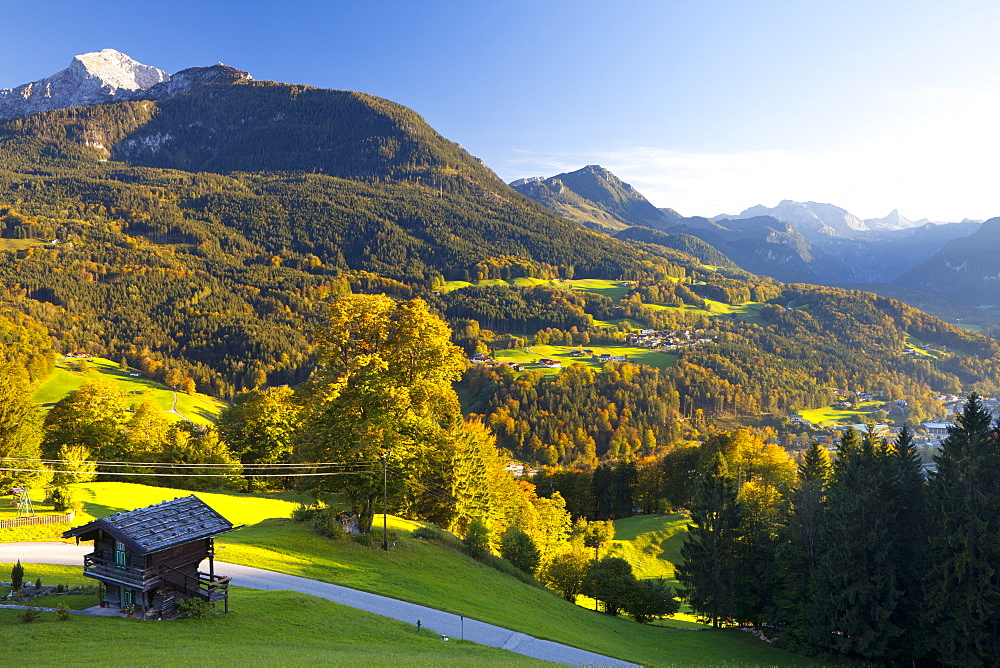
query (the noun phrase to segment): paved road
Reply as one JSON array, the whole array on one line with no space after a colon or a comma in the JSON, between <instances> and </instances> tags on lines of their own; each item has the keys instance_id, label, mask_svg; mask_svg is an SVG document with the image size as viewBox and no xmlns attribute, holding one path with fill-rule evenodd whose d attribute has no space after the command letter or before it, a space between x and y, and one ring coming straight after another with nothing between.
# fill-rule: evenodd
<instances>
[{"instance_id":1,"label":"paved road","mask_svg":"<svg viewBox=\"0 0 1000 668\"><path fill-rule=\"evenodd\" d=\"M571 665L602 666L635 666L635 664L534 637L475 620L462 619L457 615L383 596L318 581L251 567L216 561L216 572L232 577L232 584L249 588L267 590L291 590L315 596L415 625L419 618L423 627L441 635L469 640L480 644L509 650L533 658ZM0 563L12 563L19 560L24 563L38 563L62 565L82 565L83 555L91 552L91 545L78 546L66 543L40 543L0 543Z\"/></svg>"}]
</instances>

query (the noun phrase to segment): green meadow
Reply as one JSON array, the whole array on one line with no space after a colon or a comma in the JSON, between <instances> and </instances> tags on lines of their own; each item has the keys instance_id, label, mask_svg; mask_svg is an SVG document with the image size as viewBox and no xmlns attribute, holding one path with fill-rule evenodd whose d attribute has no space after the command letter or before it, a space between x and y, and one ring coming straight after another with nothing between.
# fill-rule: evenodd
<instances>
[{"instance_id":1,"label":"green meadow","mask_svg":"<svg viewBox=\"0 0 1000 668\"><path fill-rule=\"evenodd\" d=\"M152 398L166 411L173 411L176 395L176 413L182 418L201 424L213 424L226 403L199 392L192 396L179 392L175 392L163 385L150 379L130 376L113 361L93 356L90 360L63 358L58 361L52 375L40 384L33 395L33 400L47 408L78 388L88 379L98 379L114 383L121 389L130 403L139 403Z\"/></svg>"},{"instance_id":2,"label":"green meadow","mask_svg":"<svg viewBox=\"0 0 1000 668\"><path fill-rule=\"evenodd\" d=\"M106 657L112 663L125 662L124 657L136 657L128 662L172 665L348 665L409 666L413 665L526 666L553 665L502 650L453 639L445 642L428 630L418 634L414 626L304 594L286 591L261 591L232 587L230 597L230 613L203 618L159 623L124 618L72 615L68 621L58 621L54 613L43 612L38 620L27 625L19 622L16 610L0 610L0 634L18 641L4 643L4 665L64 665L80 661L82 657L106 656L112 649L117 659ZM63 569L57 580L64 581L79 577L80 567L47 567ZM25 572L31 572L38 567L28 564Z\"/></svg>"},{"instance_id":3,"label":"green meadow","mask_svg":"<svg viewBox=\"0 0 1000 668\"><path fill-rule=\"evenodd\" d=\"M664 626L642 625L574 605L546 590L531 586L475 561L449 547L414 538L410 532L420 524L390 516L395 545L388 553L350 541L339 542L318 536L307 523L294 522L287 517L301 497L288 493L255 495L201 492L197 494L233 522L247 526L217 539L218 560L254 566L369 591L460 614L522 632L646 665L726 664L731 665L817 665L807 659L774 648L738 630L690 630L699 627L680 619L666 621ZM410 639L411 628L299 594L235 590L231 615L169 624L170 640L185 647L170 664L198 663L196 647L212 648L213 657L224 655L229 663L287 663L289 649L279 656L250 643L245 652L223 639L268 636L280 631L285 648L294 648L294 661L324 656L322 662L436 664L512 663L523 658L505 653L441 655L462 646L436 650L430 645L367 653L366 632L357 631L351 619L394 642L396 638ZM51 663L67 656L65 648L81 627L118 647L145 646L154 641L142 630L162 626L127 620L75 617L65 624L43 616L42 622L24 627L24 645L44 636L55 649L30 655L34 663ZM619 521L613 548L636 560L643 575L667 574L676 555L683 517L669 515ZM84 500L84 512L74 523L190 493L185 491L124 483L93 483L77 486ZM15 623L13 613L0 613L0 627ZM195 635L212 641L187 642L179 641ZM5 654L8 662L19 660L20 655ZM59 580L51 570L41 577ZM255 626L260 618L268 628Z\"/></svg>"}]
</instances>

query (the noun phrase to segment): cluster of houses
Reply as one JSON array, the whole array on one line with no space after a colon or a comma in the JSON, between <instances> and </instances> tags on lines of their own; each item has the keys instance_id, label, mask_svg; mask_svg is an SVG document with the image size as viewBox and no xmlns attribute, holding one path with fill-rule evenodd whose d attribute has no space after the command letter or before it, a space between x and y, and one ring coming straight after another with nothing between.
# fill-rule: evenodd
<instances>
[{"instance_id":1,"label":"cluster of houses","mask_svg":"<svg viewBox=\"0 0 1000 668\"><path fill-rule=\"evenodd\" d=\"M594 350L588 349L577 349L569 352L567 356L579 359L589 358L594 362L599 363L628 361L628 355L613 355L609 353L596 354ZM483 353L478 353L470 357L470 362L474 364L482 364L492 368L498 366L509 366L515 371L519 372L524 370L526 365L512 362L500 361ZM536 362L539 366L550 369L562 369L563 363L559 360L548 358L542 358Z\"/></svg>"},{"instance_id":2,"label":"cluster of houses","mask_svg":"<svg viewBox=\"0 0 1000 668\"><path fill-rule=\"evenodd\" d=\"M514 362L500 361L486 354L478 353L470 357L469 361L474 364L481 364L491 368L499 366L508 366L516 372L524 371L524 365Z\"/></svg>"},{"instance_id":3,"label":"cluster of houses","mask_svg":"<svg viewBox=\"0 0 1000 668\"><path fill-rule=\"evenodd\" d=\"M687 329L658 331L651 329L643 329L638 332L629 334L626 339L630 345L656 350L673 351L703 343L710 343L713 339L700 336L704 330L691 330Z\"/></svg>"}]
</instances>

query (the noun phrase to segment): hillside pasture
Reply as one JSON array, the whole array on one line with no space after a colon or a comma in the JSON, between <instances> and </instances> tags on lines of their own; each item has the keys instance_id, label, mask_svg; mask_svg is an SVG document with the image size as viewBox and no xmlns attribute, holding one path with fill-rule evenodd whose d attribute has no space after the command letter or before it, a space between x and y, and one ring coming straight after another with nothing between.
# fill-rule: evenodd
<instances>
[{"instance_id":1,"label":"hillside pasture","mask_svg":"<svg viewBox=\"0 0 1000 668\"><path fill-rule=\"evenodd\" d=\"M284 591L262 591L231 587L229 614L216 614L206 619L151 623L135 619L74 615L66 622L58 621L54 613L43 612L39 620L30 624L19 623L16 610L0 610L0 634L19 639L4 644L5 665L64 665L82 656L102 656L112 647L118 656L160 657L156 662L171 665L285 665L368 665L409 666L452 665L493 666L497 665L530 666L553 665L509 652L455 639L443 643L437 635L426 630L418 634L414 626L301 593Z\"/></svg>"},{"instance_id":2,"label":"hillside pasture","mask_svg":"<svg viewBox=\"0 0 1000 668\"><path fill-rule=\"evenodd\" d=\"M113 361L98 357L85 358L60 358L51 376L41 383L33 395L33 400L46 410L68 394L78 389L87 379L98 379L111 382L118 386L130 404L140 403L153 398L163 410L169 412L173 410L176 394L176 411L178 418L205 425L214 424L225 403L210 396L198 393L192 396L179 392L175 393L169 388L151 379L131 376Z\"/></svg>"},{"instance_id":3,"label":"hillside pasture","mask_svg":"<svg viewBox=\"0 0 1000 668\"><path fill-rule=\"evenodd\" d=\"M869 417L873 411L877 410L882 402L865 402L852 409L836 409L831 406L813 409L805 409L800 412L803 419L817 426L834 426L860 423Z\"/></svg>"},{"instance_id":4,"label":"hillside pasture","mask_svg":"<svg viewBox=\"0 0 1000 668\"><path fill-rule=\"evenodd\" d=\"M506 350L498 350L493 354L494 358L502 362L511 362L526 365L526 370L537 371L547 375L557 375L561 369L554 369L543 366L539 363L541 359L554 359L562 363L564 368L574 364L581 364L598 372L604 364L595 360L592 355L576 356L572 353L585 348L593 351L595 355L608 354L614 356L623 356L631 363L648 365L662 369L672 366L677 360L677 355L660 351L652 351L645 348L630 346L602 346L598 345L576 346L533 345L524 349Z\"/></svg>"},{"instance_id":5,"label":"hillside pasture","mask_svg":"<svg viewBox=\"0 0 1000 668\"><path fill-rule=\"evenodd\" d=\"M544 638L647 665L723 663L727 664L809 665L809 660L773 648L736 630L708 630L696 633L686 630L643 625L583 609L546 590L531 586L475 561L449 547L411 537L411 531L421 524L392 516L388 518L395 545L388 553L350 541L335 541L318 536L308 523L295 522L287 518L301 497L291 493L272 494L197 493L232 522L248 526L217 538L217 559L315 579L377 593L444 610ZM91 483L77 486L84 501L84 512L73 524L191 493L186 491L124 483ZM331 618L341 623L332 604L307 603L298 608L299 629ZM249 612L254 601L266 601L267 592L234 594L232 621ZM304 656L309 655L311 645L290 628L287 648L302 643ZM671 530L659 520L649 527L630 527L634 534ZM293 624L279 608L270 613L278 629ZM344 625L344 638L352 637L355 645L364 645L365 634L355 635ZM265 632L226 626L229 635ZM334 625L318 630L310 627L303 634L331 634ZM34 663L49 661L62 654L41 654ZM54 622L25 627L59 630ZM494 655L493 663L507 663L508 654ZM621 537L631 535L628 521L621 528ZM404 653L398 655L411 662L424 660ZM8 613L0 618L0 626L14 617ZM293 602L309 598L289 593ZM252 663L266 662L262 653ZM247 596L265 596L247 603ZM362 663L380 660L375 654ZM374 526L381 526L381 516L376 516ZM74 617L66 627L83 620ZM425 662L445 661L438 656ZM138 642L130 635L123 642ZM127 620L103 620L128 624ZM59 644L60 635L49 642Z\"/></svg>"}]
</instances>

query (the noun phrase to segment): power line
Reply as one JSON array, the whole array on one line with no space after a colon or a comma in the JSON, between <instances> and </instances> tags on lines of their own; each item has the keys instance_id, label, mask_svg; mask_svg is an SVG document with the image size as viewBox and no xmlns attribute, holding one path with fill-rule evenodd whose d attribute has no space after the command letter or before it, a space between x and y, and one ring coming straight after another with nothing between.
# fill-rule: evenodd
<instances>
[{"instance_id":1,"label":"power line","mask_svg":"<svg viewBox=\"0 0 1000 668\"><path fill-rule=\"evenodd\" d=\"M74 460L82 463L103 466L114 466L118 467L133 466L157 466L196 467L200 468L211 467L228 467L234 464L216 463L206 463L202 464L181 462L136 462L89 460ZM267 463L245 464L239 465L257 468L328 468L373 465L372 461L359 461L355 462L318 462L296 463ZM72 460L34 458L24 458L0 457L0 462L19 462L63 465Z\"/></svg>"},{"instance_id":2,"label":"power line","mask_svg":"<svg viewBox=\"0 0 1000 668\"><path fill-rule=\"evenodd\" d=\"M46 472L79 475L126 476L182 477L233 477L243 475L242 472L212 474L202 473L162 473L154 471L144 472L114 472L92 471L73 471L42 469L0 468L0 472L26 472L33 473ZM255 474L251 477L311 477L366 474L378 472L375 468L361 471L349 471L306 473Z\"/></svg>"}]
</instances>

